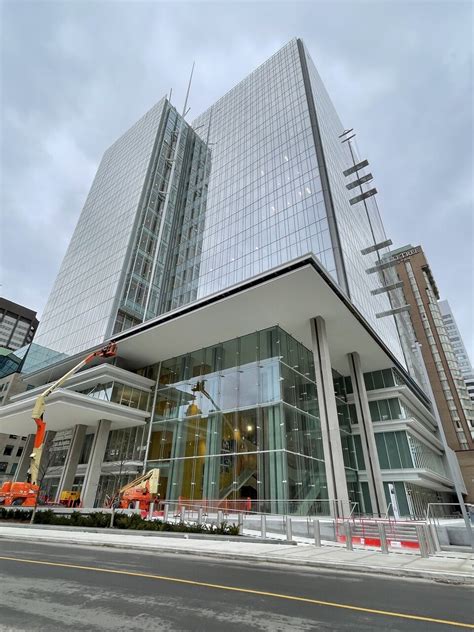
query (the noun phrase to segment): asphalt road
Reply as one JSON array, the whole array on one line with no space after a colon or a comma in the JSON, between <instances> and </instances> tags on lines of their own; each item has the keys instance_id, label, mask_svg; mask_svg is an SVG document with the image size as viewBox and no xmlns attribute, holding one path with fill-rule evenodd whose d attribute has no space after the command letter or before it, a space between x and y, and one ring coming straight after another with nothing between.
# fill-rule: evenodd
<instances>
[{"instance_id":1,"label":"asphalt road","mask_svg":"<svg viewBox=\"0 0 474 632\"><path fill-rule=\"evenodd\" d=\"M222 562L195 556L150 554L144 552L38 543L33 544L0 538L0 630L51 631L177 631L198 630L226 632L256 630L272 632L317 630L330 631L439 631L474 629L473 588L413 580L405 580L271 565Z\"/></svg>"}]
</instances>

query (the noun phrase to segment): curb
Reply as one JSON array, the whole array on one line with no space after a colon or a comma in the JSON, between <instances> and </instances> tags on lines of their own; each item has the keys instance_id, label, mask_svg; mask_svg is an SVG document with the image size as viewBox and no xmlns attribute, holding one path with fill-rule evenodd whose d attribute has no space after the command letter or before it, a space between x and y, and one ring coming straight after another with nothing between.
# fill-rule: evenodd
<instances>
[{"instance_id":1,"label":"curb","mask_svg":"<svg viewBox=\"0 0 474 632\"><path fill-rule=\"evenodd\" d=\"M34 540L37 542L67 544L72 544L78 546L95 546L103 548L112 548L124 550L134 550L145 551L149 553L156 553L188 555L231 561L242 561L257 564L263 563L268 564L331 570L405 578L422 579L441 583L459 585L474 585L474 575L462 575L450 572L440 573L435 571L393 568L365 565L327 561L319 561L276 559L272 557L247 555L233 552L230 557L216 551L198 551L186 549L149 547L144 545L125 544L108 542L83 542L71 539L58 539L39 536ZM16 539L31 540L26 536L16 536ZM11 537L0 533L0 539Z\"/></svg>"},{"instance_id":2,"label":"curb","mask_svg":"<svg viewBox=\"0 0 474 632\"><path fill-rule=\"evenodd\" d=\"M153 538L201 540L206 541L224 541L265 544L292 545L297 545L297 541L279 540L274 540L270 538L262 539L246 535L239 536L215 534L178 532L155 531L109 528L83 527L79 527L59 525L52 525L22 524L8 525L0 524L0 529L19 528L28 531L49 531L76 532L100 534L108 535L112 534L123 535L133 537L141 536ZM3 535L0 530L0 537Z\"/></svg>"}]
</instances>

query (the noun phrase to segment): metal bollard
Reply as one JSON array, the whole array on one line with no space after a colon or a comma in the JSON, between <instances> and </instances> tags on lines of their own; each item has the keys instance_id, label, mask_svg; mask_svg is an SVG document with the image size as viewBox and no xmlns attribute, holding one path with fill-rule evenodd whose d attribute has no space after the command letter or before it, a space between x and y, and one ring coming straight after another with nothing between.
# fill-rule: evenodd
<instances>
[{"instance_id":1,"label":"metal bollard","mask_svg":"<svg viewBox=\"0 0 474 632\"><path fill-rule=\"evenodd\" d=\"M264 539L266 538L266 516L262 514L261 517L261 538Z\"/></svg>"},{"instance_id":2,"label":"metal bollard","mask_svg":"<svg viewBox=\"0 0 474 632\"><path fill-rule=\"evenodd\" d=\"M222 510L218 510L217 515L217 526L220 527L223 521L223 514Z\"/></svg>"},{"instance_id":3,"label":"metal bollard","mask_svg":"<svg viewBox=\"0 0 474 632\"><path fill-rule=\"evenodd\" d=\"M203 520L203 508L201 507L198 508L197 523L199 525L201 525Z\"/></svg>"},{"instance_id":4,"label":"metal bollard","mask_svg":"<svg viewBox=\"0 0 474 632\"><path fill-rule=\"evenodd\" d=\"M348 521L345 525L346 545L346 549L349 550L353 550L352 533L352 526L350 522Z\"/></svg>"},{"instance_id":5,"label":"metal bollard","mask_svg":"<svg viewBox=\"0 0 474 632\"><path fill-rule=\"evenodd\" d=\"M240 513L238 515L238 531L239 535L242 535L243 531L243 521L244 523L243 515L244 514Z\"/></svg>"},{"instance_id":6,"label":"metal bollard","mask_svg":"<svg viewBox=\"0 0 474 632\"><path fill-rule=\"evenodd\" d=\"M151 502L149 506L148 518L149 517L151 519L153 515L154 511L155 503L153 502Z\"/></svg>"},{"instance_id":7,"label":"metal bollard","mask_svg":"<svg viewBox=\"0 0 474 632\"><path fill-rule=\"evenodd\" d=\"M169 511L169 504L167 503L164 504L163 514L163 518L164 522L166 522L168 521Z\"/></svg>"},{"instance_id":8,"label":"metal bollard","mask_svg":"<svg viewBox=\"0 0 474 632\"><path fill-rule=\"evenodd\" d=\"M321 547L321 538L320 521L316 519L313 521L313 525L314 535L315 546L320 547Z\"/></svg>"},{"instance_id":9,"label":"metal bollard","mask_svg":"<svg viewBox=\"0 0 474 632\"><path fill-rule=\"evenodd\" d=\"M431 537L433 544L434 549L434 553L438 552L442 550L440 544L438 535L435 524L431 524L427 526L430 529Z\"/></svg>"},{"instance_id":10,"label":"metal bollard","mask_svg":"<svg viewBox=\"0 0 474 632\"><path fill-rule=\"evenodd\" d=\"M380 539L381 551L384 555L389 553L388 547L388 543L386 534L385 525L382 523L378 523L378 528Z\"/></svg>"},{"instance_id":11,"label":"metal bollard","mask_svg":"<svg viewBox=\"0 0 474 632\"><path fill-rule=\"evenodd\" d=\"M287 516L286 519L286 537L289 542L293 541L292 530L292 523L291 518Z\"/></svg>"},{"instance_id":12,"label":"metal bollard","mask_svg":"<svg viewBox=\"0 0 474 632\"><path fill-rule=\"evenodd\" d=\"M184 522L185 520L185 513L186 509L185 506L182 506L180 510L180 522Z\"/></svg>"},{"instance_id":13,"label":"metal bollard","mask_svg":"<svg viewBox=\"0 0 474 632\"><path fill-rule=\"evenodd\" d=\"M421 557L425 558L429 557L427 545L424 532L423 527L422 525L416 525L416 532L420 550L420 553Z\"/></svg>"},{"instance_id":14,"label":"metal bollard","mask_svg":"<svg viewBox=\"0 0 474 632\"><path fill-rule=\"evenodd\" d=\"M425 541L427 549L427 553L428 557L433 554L436 553L436 546L432 536L432 533L428 525L424 524L422 527L425 539Z\"/></svg>"}]
</instances>

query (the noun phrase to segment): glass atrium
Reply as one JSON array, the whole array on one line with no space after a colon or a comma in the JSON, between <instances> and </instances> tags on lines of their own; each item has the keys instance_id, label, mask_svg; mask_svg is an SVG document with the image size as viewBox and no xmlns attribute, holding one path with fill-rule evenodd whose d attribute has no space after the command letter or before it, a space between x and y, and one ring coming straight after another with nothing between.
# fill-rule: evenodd
<instances>
[{"instance_id":1,"label":"glass atrium","mask_svg":"<svg viewBox=\"0 0 474 632\"><path fill-rule=\"evenodd\" d=\"M242 503L251 503L255 509L274 512L308 513L324 511L327 497L324 460L312 353L277 326L163 362L161 366L147 466L161 469L161 498L186 501L211 500L225 500L237 507Z\"/></svg>"}]
</instances>

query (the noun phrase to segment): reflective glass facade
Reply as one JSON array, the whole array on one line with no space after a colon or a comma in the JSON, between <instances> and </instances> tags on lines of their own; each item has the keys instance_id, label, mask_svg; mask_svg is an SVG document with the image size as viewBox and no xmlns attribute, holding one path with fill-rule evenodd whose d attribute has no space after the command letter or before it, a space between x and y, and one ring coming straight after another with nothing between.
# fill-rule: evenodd
<instances>
[{"instance_id":1,"label":"reflective glass facade","mask_svg":"<svg viewBox=\"0 0 474 632\"><path fill-rule=\"evenodd\" d=\"M202 253L198 295L205 296L309 252L313 252L403 364L404 360L394 318L376 319L376 313L391 309L387 295L371 296L370 291L380 286L380 278L365 271L377 262L376 254L362 255L361 250L385 238L382 223L374 200L350 205L354 192L345 188L348 181L342 172L354 164L348 145L339 138L344 129L312 61L302 43L294 39L218 101L194 122L196 128L203 127L212 143L212 161Z\"/></svg>"},{"instance_id":2,"label":"reflective glass facade","mask_svg":"<svg viewBox=\"0 0 474 632\"><path fill-rule=\"evenodd\" d=\"M194 122L194 126L209 130L213 163L210 179L199 288L199 296L205 296L309 252L314 252L329 272L337 279L337 275L311 126L308 104L296 40L293 40L218 101Z\"/></svg>"},{"instance_id":3,"label":"reflective glass facade","mask_svg":"<svg viewBox=\"0 0 474 632\"><path fill-rule=\"evenodd\" d=\"M278 512L286 511L306 513L310 510L323 512L328 510L324 460L312 355L308 350L277 326L166 361L161 367L147 467L159 467L161 475L161 497L171 500L225 500L236 502L250 499L263 509Z\"/></svg>"},{"instance_id":4,"label":"reflective glass facade","mask_svg":"<svg viewBox=\"0 0 474 632\"><path fill-rule=\"evenodd\" d=\"M164 100L161 100L105 152L48 300L35 340L37 345L63 353L71 354L101 343L107 335L110 320L118 297L141 196L155 140L163 114Z\"/></svg>"},{"instance_id":5,"label":"reflective glass facade","mask_svg":"<svg viewBox=\"0 0 474 632\"><path fill-rule=\"evenodd\" d=\"M379 278L364 271L375 262L375 255L363 256L360 251L384 236L378 211L372 207L372 228L368 222L365 202L351 205L343 171L353 164L349 149L338 137L344 129L302 42L295 38L208 109L189 126L164 98L105 152L50 296L36 338L37 348L69 355L91 347L116 333L174 308L213 293L310 252L314 253L396 355L403 359L393 318L375 319L376 313L390 308L386 295L371 296L370 290L379 285ZM40 367L39 358L32 353L24 365L27 373ZM54 359L46 353L41 364Z\"/></svg>"},{"instance_id":6,"label":"reflective glass facade","mask_svg":"<svg viewBox=\"0 0 474 632\"><path fill-rule=\"evenodd\" d=\"M343 376L333 370L333 376L334 388L341 441L345 474L349 496L349 500L354 503L361 503L361 488L359 483L358 470L360 466L357 459L357 452L352 433L351 420L356 419L356 414L355 407L347 403L347 397L346 384Z\"/></svg>"},{"instance_id":7,"label":"reflective glass facade","mask_svg":"<svg viewBox=\"0 0 474 632\"><path fill-rule=\"evenodd\" d=\"M181 116L166 101L162 123L150 164L150 171L145 184L139 219L117 317L113 333L121 331L196 298L199 270L200 247L207 193L207 180L211 162L207 146L184 122Z\"/></svg>"},{"instance_id":8,"label":"reflective glass facade","mask_svg":"<svg viewBox=\"0 0 474 632\"><path fill-rule=\"evenodd\" d=\"M306 62L312 99L326 172L330 195L326 196L327 214L334 217L334 230L336 234L333 238L334 248L340 248L347 285L346 290L354 304L401 362L405 362L394 318L388 317L377 319L376 314L390 309L391 305L386 294L371 296L370 291L381 286L380 279L374 274L368 275L366 270L377 263L377 253L362 255L361 250L387 239L374 197L351 205L349 200L361 191L357 188L348 190L346 185L365 174L363 169L347 179L342 173L360 159L353 157L349 143L340 138L345 130L314 64L305 47L301 45ZM372 188L373 182L365 187Z\"/></svg>"},{"instance_id":9,"label":"reflective glass facade","mask_svg":"<svg viewBox=\"0 0 474 632\"><path fill-rule=\"evenodd\" d=\"M207 190L206 182L211 163L206 144L199 138L166 99L162 99L105 152L46 306L41 325L25 362L24 372L32 372L63 357L97 345L117 331L121 331L196 297L200 247ZM194 260L191 267L187 265L191 252Z\"/></svg>"}]
</instances>

